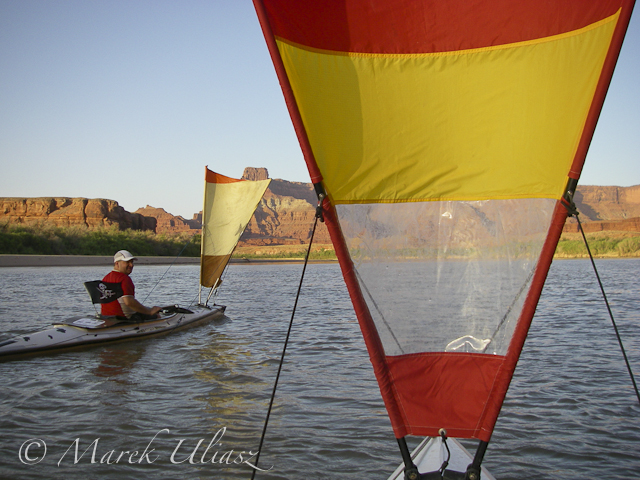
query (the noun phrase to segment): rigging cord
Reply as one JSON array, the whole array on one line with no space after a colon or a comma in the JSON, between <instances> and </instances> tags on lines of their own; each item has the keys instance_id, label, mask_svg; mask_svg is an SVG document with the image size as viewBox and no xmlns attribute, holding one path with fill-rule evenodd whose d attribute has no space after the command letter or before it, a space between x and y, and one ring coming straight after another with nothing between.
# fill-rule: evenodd
<instances>
[{"instance_id":1,"label":"rigging cord","mask_svg":"<svg viewBox=\"0 0 640 480\"><path fill-rule=\"evenodd\" d=\"M321 205L325 196L324 194L319 194L319 199L312 231L309 243L297 292L287 332L283 347L278 369L274 384L266 417L257 453L251 478L253 480L256 473L260 455L264 441L268 424L274 401L277 387L283 364L297 306L309 258L318 221L324 222Z\"/></svg>"},{"instance_id":2,"label":"rigging cord","mask_svg":"<svg viewBox=\"0 0 640 480\"><path fill-rule=\"evenodd\" d=\"M393 339L401 353L404 354L405 352L396 336L391 328L384 315L377 303L368 289L359 272L354 265L353 269L355 273L359 280L360 286L363 288L369 299L375 308L385 326L386 326L389 333Z\"/></svg>"},{"instance_id":3,"label":"rigging cord","mask_svg":"<svg viewBox=\"0 0 640 480\"><path fill-rule=\"evenodd\" d=\"M441 428L438 432L442 440L442 442L446 449L447 453L447 457L443 462L443 463L440 468L439 471L443 476L448 466L451 455L451 453L449 447L447 443L447 434L446 430Z\"/></svg>"},{"instance_id":4,"label":"rigging cord","mask_svg":"<svg viewBox=\"0 0 640 480\"><path fill-rule=\"evenodd\" d=\"M175 263L185 250L187 246L191 243L192 239L195 238L195 234L189 238L187 242L177 256L169 266L158 281L152 288L141 303L145 303L151 294L163 279L170 269Z\"/></svg>"},{"instance_id":5,"label":"rigging cord","mask_svg":"<svg viewBox=\"0 0 640 480\"><path fill-rule=\"evenodd\" d=\"M564 198L569 203L563 203L567 209L569 216L572 216L576 218L580 232L582 236L592 265L605 303L622 353L624 359L637 397L640 404L640 393L633 373L616 323L601 280L585 234L579 217L579 213L573 199L573 193L568 191Z\"/></svg>"}]
</instances>

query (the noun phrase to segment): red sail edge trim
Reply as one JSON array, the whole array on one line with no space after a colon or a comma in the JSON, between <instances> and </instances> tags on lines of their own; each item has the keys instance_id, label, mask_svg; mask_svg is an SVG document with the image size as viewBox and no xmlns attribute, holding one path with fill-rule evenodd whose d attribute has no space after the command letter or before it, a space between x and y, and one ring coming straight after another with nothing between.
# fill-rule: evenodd
<instances>
[{"instance_id":1,"label":"red sail edge trim","mask_svg":"<svg viewBox=\"0 0 640 480\"><path fill-rule=\"evenodd\" d=\"M489 441L501 409L532 322L542 290L552 263L553 257L567 217L567 210L561 201L557 201L552 217L551 225L541 252L535 272L508 350L504 362L497 374L495 383L479 425L480 431L478 438L485 441Z\"/></svg>"},{"instance_id":2,"label":"red sail edge trim","mask_svg":"<svg viewBox=\"0 0 640 480\"><path fill-rule=\"evenodd\" d=\"M558 0L551 2L536 0L494 0L490 2L470 2L466 0L419 2L411 0L373 0L362 2L345 0L339 1L331 0L308 2L297 0L265 0L266 12L272 20L271 25L274 34L291 42L313 48L332 51L387 54L434 53L503 45L556 35L580 29L613 15L626 0L608 0L595 2L582 0Z\"/></svg>"},{"instance_id":3,"label":"red sail edge trim","mask_svg":"<svg viewBox=\"0 0 640 480\"><path fill-rule=\"evenodd\" d=\"M242 179L237 179L225 176L221 174L214 172L207 168L205 168L205 181L208 183L214 183L218 184L227 183L233 183L246 181Z\"/></svg>"},{"instance_id":4,"label":"red sail edge trim","mask_svg":"<svg viewBox=\"0 0 640 480\"><path fill-rule=\"evenodd\" d=\"M383 346L356 277L355 270L338 221L335 209L326 198L323 204L324 219L328 229L355 312L374 371L396 438L401 438L408 434L402 414L396 399L391 378L385 356Z\"/></svg>"},{"instance_id":5,"label":"red sail edge trim","mask_svg":"<svg viewBox=\"0 0 640 480\"><path fill-rule=\"evenodd\" d=\"M579 179L595 130L616 65L619 55L630 20L633 11L635 0L626 0L621 2L621 11L603 67L590 109L588 113L585 125L569 174L570 178Z\"/></svg>"}]
</instances>

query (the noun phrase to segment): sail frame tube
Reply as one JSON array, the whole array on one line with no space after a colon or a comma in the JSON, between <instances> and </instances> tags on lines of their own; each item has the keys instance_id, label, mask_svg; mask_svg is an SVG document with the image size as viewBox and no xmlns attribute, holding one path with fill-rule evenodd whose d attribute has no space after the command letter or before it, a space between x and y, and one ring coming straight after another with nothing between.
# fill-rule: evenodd
<instances>
[{"instance_id":1,"label":"sail frame tube","mask_svg":"<svg viewBox=\"0 0 640 480\"><path fill-rule=\"evenodd\" d=\"M400 409L395 399L382 344L355 274L354 266L338 221L334 206L325 198L322 203L323 214L341 269L363 336L380 390L396 437L400 438L407 435ZM261 0L253 0L254 4L265 38L285 99L313 184L322 182L322 176L317 165L301 115L278 48L275 39L265 8Z\"/></svg>"},{"instance_id":2,"label":"sail frame tube","mask_svg":"<svg viewBox=\"0 0 640 480\"><path fill-rule=\"evenodd\" d=\"M405 437L408 433L404 425L403 415L396 399L383 345L366 302L356 275L354 266L338 221L335 207L326 199L324 206L324 215L326 224L338 258L341 269L368 352L384 403L387 409L396 438Z\"/></svg>"},{"instance_id":3,"label":"sail frame tube","mask_svg":"<svg viewBox=\"0 0 640 480\"><path fill-rule=\"evenodd\" d=\"M578 180L580 176L595 130L617 62L628 27L635 3L635 0L623 2L617 24L614 30L612 40L602 68L600 76L586 120L578 146L568 176L573 179Z\"/></svg>"},{"instance_id":4,"label":"sail frame tube","mask_svg":"<svg viewBox=\"0 0 640 480\"><path fill-rule=\"evenodd\" d=\"M552 217L551 225L537 264L536 269L505 359L496 377L496 384L499 390L497 394L489 396L489 402L479 423L482 429L478 439L488 442L498 417L527 336L559 241L568 215L567 207L563 205L562 200L558 200ZM575 155L567 179L573 179L575 187L581 174L586 158L614 71L635 4L635 0L631 0L623 5L601 72ZM568 181L567 188L572 182Z\"/></svg>"},{"instance_id":5,"label":"sail frame tube","mask_svg":"<svg viewBox=\"0 0 640 480\"><path fill-rule=\"evenodd\" d=\"M282 89L286 104L289 111L296 134L313 184L322 182L322 176L316 162L310 143L292 88L276 43L275 36L271 27L267 13L262 0L253 0L254 7L256 11L271 58L275 68L278 80Z\"/></svg>"},{"instance_id":6,"label":"sail frame tube","mask_svg":"<svg viewBox=\"0 0 640 480\"><path fill-rule=\"evenodd\" d=\"M506 355L502 364L496 375L494 393L490 395L484 412L479 422L480 431L477 436L482 441L489 442L521 353L539 301L553 258L559 240L567 217L567 210L558 199L552 217L551 225L537 263L531 285L529 289Z\"/></svg>"}]
</instances>

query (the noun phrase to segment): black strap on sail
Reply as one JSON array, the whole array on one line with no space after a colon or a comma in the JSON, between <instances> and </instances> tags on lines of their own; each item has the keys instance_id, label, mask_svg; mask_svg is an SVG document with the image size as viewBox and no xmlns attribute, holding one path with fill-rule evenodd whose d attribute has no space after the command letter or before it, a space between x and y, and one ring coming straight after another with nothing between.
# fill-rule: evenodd
<instances>
[{"instance_id":1,"label":"black strap on sail","mask_svg":"<svg viewBox=\"0 0 640 480\"><path fill-rule=\"evenodd\" d=\"M85 281L84 285L92 300L92 304L100 304L109 303L123 296L123 291L120 283L104 282L99 280L86 282Z\"/></svg>"},{"instance_id":2,"label":"black strap on sail","mask_svg":"<svg viewBox=\"0 0 640 480\"><path fill-rule=\"evenodd\" d=\"M563 199L563 204L568 211L568 215L576 218L579 229L581 233L592 265L606 306L620 347L624 359L637 397L640 404L640 392L637 385L616 323L602 283L583 229L579 217L578 211L573 199L577 188L577 180L570 178L567 185Z\"/></svg>"}]
</instances>

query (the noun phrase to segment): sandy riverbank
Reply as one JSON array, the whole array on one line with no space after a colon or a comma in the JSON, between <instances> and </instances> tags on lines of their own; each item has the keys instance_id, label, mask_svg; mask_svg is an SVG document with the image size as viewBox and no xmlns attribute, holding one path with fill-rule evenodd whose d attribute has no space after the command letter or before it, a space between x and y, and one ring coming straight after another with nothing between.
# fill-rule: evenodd
<instances>
[{"instance_id":1,"label":"sandy riverbank","mask_svg":"<svg viewBox=\"0 0 640 480\"><path fill-rule=\"evenodd\" d=\"M70 255L0 255L0 267L25 267L48 266L109 266L113 264L113 256L92 256ZM180 264L198 264L200 259L192 257L181 257L177 259L174 257L138 257L137 265L168 265L173 263Z\"/></svg>"},{"instance_id":2,"label":"sandy riverbank","mask_svg":"<svg viewBox=\"0 0 640 480\"><path fill-rule=\"evenodd\" d=\"M91 256L69 255L0 255L0 267L31 267L72 266L110 266L113 262L113 256ZM197 265L200 261L200 257L180 257L156 256L150 257L140 256L135 264L140 265L169 265L174 264L178 265L191 264ZM255 264L278 263L303 263L303 259L232 259L230 264ZM317 260L313 260L309 263L331 263L336 261Z\"/></svg>"}]
</instances>

